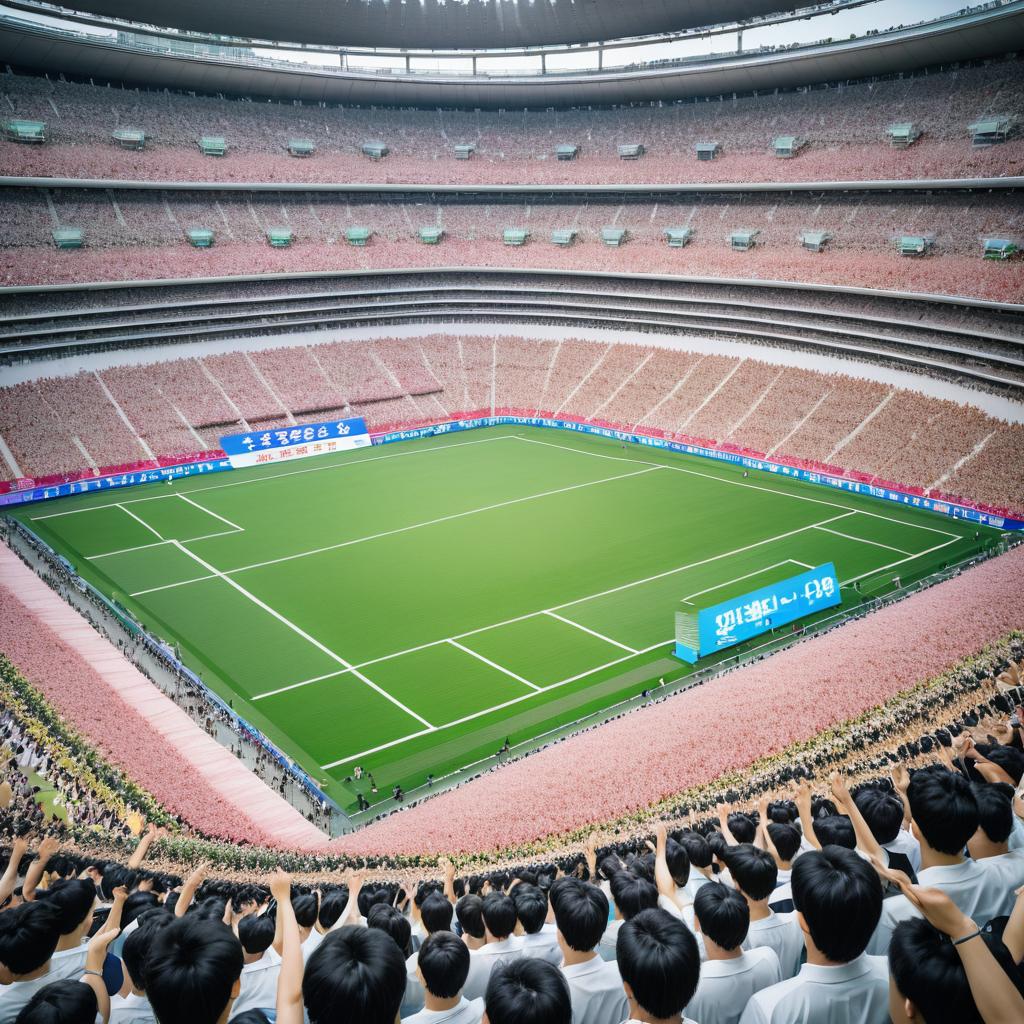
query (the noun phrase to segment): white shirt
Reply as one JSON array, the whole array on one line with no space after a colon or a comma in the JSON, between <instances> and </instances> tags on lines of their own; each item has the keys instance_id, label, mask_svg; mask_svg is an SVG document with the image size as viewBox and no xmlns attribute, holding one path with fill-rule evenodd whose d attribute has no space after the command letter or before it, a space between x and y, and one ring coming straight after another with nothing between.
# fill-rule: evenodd
<instances>
[{"instance_id":1,"label":"white shirt","mask_svg":"<svg viewBox=\"0 0 1024 1024\"><path fill-rule=\"evenodd\" d=\"M796 919L795 913L783 914L773 913L767 918L750 922L747 937L742 946L746 950L765 947L772 949L777 955L783 979L794 977L799 970L804 948L803 934Z\"/></svg>"},{"instance_id":2,"label":"white shirt","mask_svg":"<svg viewBox=\"0 0 1024 1024\"><path fill-rule=\"evenodd\" d=\"M131 993L127 996L115 995L111 997L111 1008L109 1024L153 1024L156 1018L147 996Z\"/></svg>"},{"instance_id":3,"label":"white shirt","mask_svg":"<svg viewBox=\"0 0 1024 1024\"><path fill-rule=\"evenodd\" d=\"M555 966L560 966L563 959L555 931L548 932L543 929L537 933L521 935L522 943L522 956L528 958L542 958Z\"/></svg>"},{"instance_id":4,"label":"white shirt","mask_svg":"<svg viewBox=\"0 0 1024 1024\"><path fill-rule=\"evenodd\" d=\"M449 1011L434 1011L425 1009L408 1018L403 1018L403 1024L480 1024L484 1009L484 1003L482 999L470 1001L463 996L459 1003Z\"/></svg>"},{"instance_id":5,"label":"white shirt","mask_svg":"<svg viewBox=\"0 0 1024 1024\"><path fill-rule=\"evenodd\" d=\"M1012 901L1012 891L1008 893L1003 889L1001 880L995 871L986 870L978 861L964 860L961 864L941 865L923 869L917 873L920 887L937 887L945 892L961 910L981 926L1000 914L1008 898ZM867 953L874 955L886 955L893 931L900 921L922 916L904 895L900 894L883 900L881 919L869 943Z\"/></svg>"},{"instance_id":6,"label":"white shirt","mask_svg":"<svg viewBox=\"0 0 1024 1024\"><path fill-rule=\"evenodd\" d=\"M584 963L563 966L562 971L569 985L573 1012L573 1024L618 1024L629 1012L629 1006L616 962L605 961L598 956Z\"/></svg>"},{"instance_id":7,"label":"white shirt","mask_svg":"<svg viewBox=\"0 0 1024 1024\"><path fill-rule=\"evenodd\" d=\"M895 853L901 853L909 859L916 876L921 871L921 853L919 841L907 830L901 828L895 839L888 843L883 845L883 849Z\"/></svg>"},{"instance_id":8,"label":"white shirt","mask_svg":"<svg viewBox=\"0 0 1024 1024\"><path fill-rule=\"evenodd\" d=\"M1016 850L1004 854L982 859L978 862L983 868L997 878L1005 896L1005 903L1001 913L1010 913L1014 902L1014 894L1017 888L1024 884L1024 850Z\"/></svg>"},{"instance_id":9,"label":"white shirt","mask_svg":"<svg viewBox=\"0 0 1024 1024\"><path fill-rule=\"evenodd\" d=\"M764 989L752 996L740 1020L740 1024L889 1024L889 986L887 962L885 958L862 955L849 963L833 967L805 964L795 977Z\"/></svg>"},{"instance_id":10,"label":"white shirt","mask_svg":"<svg viewBox=\"0 0 1024 1024\"><path fill-rule=\"evenodd\" d=\"M792 886L789 880L776 887L769 897L769 909L781 908L779 912L792 912ZM786 872L787 875L791 873Z\"/></svg>"},{"instance_id":11,"label":"white shirt","mask_svg":"<svg viewBox=\"0 0 1024 1024\"><path fill-rule=\"evenodd\" d=\"M491 971L496 963L518 958L522 956L522 941L520 937L510 936L500 941L486 944L478 949L470 951L470 971L463 992L468 1000L482 998L485 994Z\"/></svg>"},{"instance_id":12,"label":"white shirt","mask_svg":"<svg viewBox=\"0 0 1024 1024\"><path fill-rule=\"evenodd\" d=\"M757 992L783 980L778 958L774 951L767 947L758 947L730 960L709 960L701 966L700 979L695 995L686 1008L702 1024L737 1024L750 998Z\"/></svg>"},{"instance_id":13,"label":"white shirt","mask_svg":"<svg viewBox=\"0 0 1024 1024\"><path fill-rule=\"evenodd\" d=\"M87 954L87 948L83 945L69 950L55 952L52 956L49 976L50 981L67 980L78 980L84 970Z\"/></svg>"},{"instance_id":14,"label":"white shirt","mask_svg":"<svg viewBox=\"0 0 1024 1024\"><path fill-rule=\"evenodd\" d=\"M600 940L597 951L604 961L612 961L616 959L617 935L619 930L626 921L623 919L617 919L609 922Z\"/></svg>"},{"instance_id":15,"label":"white shirt","mask_svg":"<svg viewBox=\"0 0 1024 1024\"><path fill-rule=\"evenodd\" d=\"M707 884L711 884L717 879L709 879L702 874L696 869L692 869L689 879L684 889L691 903L695 898L697 893L702 886Z\"/></svg>"},{"instance_id":16,"label":"white shirt","mask_svg":"<svg viewBox=\"0 0 1024 1024\"><path fill-rule=\"evenodd\" d=\"M16 981L9 985L0 985L0 1024L12 1024L20 1011L40 989L56 980L49 971L37 979L24 981Z\"/></svg>"},{"instance_id":17,"label":"white shirt","mask_svg":"<svg viewBox=\"0 0 1024 1024\"><path fill-rule=\"evenodd\" d=\"M240 978L240 991L232 1007L229 1020L241 1013L252 1009L272 1010L276 1008L277 983L281 968L281 959L270 947L259 960L243 966Z\"/></svg>"},{"instance_id":18,"label":"white shirt","mask_svg":"<svg viewBox=\"0 0 1024 1024\"><path fill-rule=\"evenodd\" d=\"M314 927L301 945L301 949L304 963L306 963L311 955L318 947L323 940L325 936Z\"/></svg>"}]
</instances>

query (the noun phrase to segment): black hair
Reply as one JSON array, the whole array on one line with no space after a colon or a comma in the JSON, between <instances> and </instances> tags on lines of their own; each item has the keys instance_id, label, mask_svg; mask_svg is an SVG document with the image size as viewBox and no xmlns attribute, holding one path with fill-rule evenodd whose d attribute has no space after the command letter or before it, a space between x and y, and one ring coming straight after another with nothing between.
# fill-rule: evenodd
<instances>
[{"instance_id":1,"label":"black hair","mask_svg":"<svg viewBox=\"0 0 1024 1024\"><path fill-rule=\"evenodd\" d=\"M1024 752L1014 746L1002 745L994 745L988 746L980 743L977 748L980 753L1006 772L1013 780L1015 785L1019 785L1024 777Z\"/></svg>"},{"instance_id":2,"label":"black hair","mask_svg":"<svg viewBox=\"0 0 1024 1024\"><path fill-rule=\"evenodd\" d=\"M57 881L48 890L39 892L39 896L56 906L60 913L60 930L62 935L70 935L89 917L96 902L96 888L92 881L75 879Z\"/></svg>"},{"instance_id":3,"label":"black hair","mask_svg":"<svg viewBox=\"0 0 1024 1024\"><path fill-rule=\"evenodd\" d=\"M137 891L129 895L122 910L122 927L125 928L145 913L159 906L159 901L154 892Z\"/></svg>"},{"instance_id":4,"label":"black hair","mask_svg":"<svg viewBox=\"0 0 1024 1024\"><path fill-rule=\"evenodd\" d=\"M473 938L482 940L485 936L485 932L482 911L482 901L478 895L468 894L459 899L455 908L455 913L463 932Z\"/></svg>"},{"instance_id":5,"label":"black hair","mask_svg":"<svg viewBox=\"0 0 1024 1024\"><path fill-rule=\"evenodd\" d=\"M243 917L238 921L237 927L238 937L245 953L252 955L257 954L263 954L273 943L275 935L275 921L267 915L259 916L251 914Z\"/></svg>"},{"instance_id":6,"label":"black hair","mask_svg":"<svg viewBox=\"0 0 1024 1024\"><path fill-rule=\"evenodd\" d=\"M309 894L292 896L291 901L297 923L300 927L312 929L316 923L319 909L316 896Z\"/></svg>"},{"instance_id":7,"label":"black hair","mask_svg":"<svg viewBox=\"0 0 1024 1024\"><path fill-rule=\"evenodd\" d=\"M972 786L977 804L979 816L979 826L992 843L1005 843L1013 830L1013 805L1014 789L1005 783L983 784Z\"/></svg>"},{"instance_id":8,"label":"black hair","mask_svg":"<svg viewBox=\"0 0 1024 1024\"><path fill-rule=\"evenodd\" d=\"M778 867L773 857L764 850L749 844L742 844L730 848L726 856L726 863L733 879L741 891L751 900L760 901L767 899L775 889L778 881Z\"/></svg>"},{"instance_id":9,"label":"black hair","mask_svg":"<svg viewBox=\"0 0 1024 1024\"><path fill-rule=\"evenodd\" d=\"M792 891L795 908L802 913L811 937L822 954L834 963L848 963L863 953L880 919L882 906L882 886L874 869L854 852L837 846L826 846L820 851L807 851L794 862L792 877Z\"/></svg>"},{"instance_id":10,"label":"black hair","mask_svg":"<svg viewBox=\"0 0 1024 1024\"><path fill-rule=\"evenodd\" d=\"M454 909L448 899L439 893L435 892L430 892L420 906L420 914L423 925L428 934L440 931L450 931L453 917Z\"/></svg>"},{"instance_id":11,"label":"black hair","mask_svg":"<svg viewBox=\"0 0 1024 1024\"><path fill-rule=\"evenodd\" d=\"M690 871L690 860L685 847L670 837L666 844L666 860L669 871L676 886L681 888L687 884Z\"/></svg>"},{"instance_id":12,"label":"black hair","mask_svg":"<svg viewBox=\"0 0 1024 1024\"><path fill-rule=\"evenodd\" d=\"M563 876L554 882L550 891L550 899L554 912L557 928L570 948L578 952L590 952L598 945L608 923L609 907L607 897L600 887L570 876Z\"/></svg>"},{"instance_id":13,"label":"black hair","mask_svg":"<svg viewBox=\"0 0 1024 1024\"><path fill-rule=\"evenodd\" d=\"M145 969L145 991L160 1024L216 1024L231 999L232 990L241 973L243 962L242 947L234 933L223 922L203 919L189 913L156 932L151 943Z\"/></svg>"},{"instance_id":14,"label":"black hair","mask_svg":"<svg viewBox=\"0 0 1024 1024\"><path fill-rule=\"evenodd\" d=\"M516 926L517 916L515 904L509 895L498 892L491 892L482 900L482 916L487 929L491 935L500 940L505 938L512 934Z\"/></svg>"},{"instance_id":15,"label":"black hair","mask_svg":"<svg viewBox=\"0 0 1024 1024\"><path fill-rule=\"evenodd\" d=\"M408 919L396 908L387 904L380 903L371 907L367 920L367 927L380 930L391 936L405 958L411 955L411 925Z\"/></svg>"},{"instance_id":16,"label":"black hair","mask_svg":"<svg viewBox=\"0 0 1024 1024\"><path fill-rule=\"evenodd\" d=\"M618 933L616 947L618 967L623 981L628 984L637 1003L645 1012L657 1018L667 1018L682 1011L692 999L698 984L700 969L699 950L694 936L681 921L661 908L643 910L622 926Z\"/></svg>"},{"instance_id":17,"label":"black hair","mask_svg":"<svg viewBox=\"0 0 1024 1024\"><path fill-rule=\"evenodd\" d=\"M94 1024L98 1009L97 996L92 988L76 979L53 982L36 991L27 1004L22 1007L15 1020L15 1024Z\"/></svg>"},{"instance_id":18,"label":"black hair","mask_svg":"<svg viewBox=\"0 0 1024 1024\"><path fill-rule=\"evenodd\" d=\"M485 994L485 1006L489 1024L572 1024L572 1005L568 983L560 970L541 958L518 958L496 964L492 970Z\"/></svg>"},{"instance_id":19,"label":"black hair","mask_svg":"<svg viewBox=\"0 0 1024 1024\"><path fill-rule=\"evenodd\" d=\"M35 901L24 903L0 913L0 962L16 976L31 974L50 961L60 939L61 914L57 906L50 901Z\"/></svg>"},{"instance_id":20,"label":"black hair","mask_svg":"<svg viewBox=\"0 0 1024 1024\"><path fill-rule=\"evenodd\" d=\"M698 833L689 830L683 832L678 839L679 844L683 847L689 859L691 865L700 868L707 868L711 866L713 860L712 851L706 838Z\"/></svg>"},{"instance_id":21,"label":"black hair","mask_svg":"<svg viewBox=\"0 0 1024 1024\"><path fill-rule=\"evenodd\" d=\"M257 1009L251 1009L242 1012L231 1017L231 1024L270 1024L269 1018L263 1010Z\"/></svg>"},{"instance_id":22,"label":"black hair","mask_svg":"<svg viewBox=\"0 0 1024 1024\"><path fill-rule=\"evenodd\" d=\"M427 991L438 999L455 998L464 987L470 970L470 955L468 946L451 931L439 930L429 934L418 952L417 962Z\"/></svg>"},{"instance_id":23,"label":"black hair","mask_svg":"<svg viewBox=\"0 0 1024 1024\"><path fill-rule=\"evenodd\" d=\"M548 910L548 900L546 894L535 885L526 882L522 882L511 891L512 898L516 909L517 916L526 934L534 934L539 933L546 919Z\"/></svg>"},{"instance_id":24,"label":"black hair","mask_svg":"<svg viewBox=\"0 0 1024 1024\"><path fill-rule=\"evenodd\" d=\"M122 946L121 958L135 988L145 991L145 978L149 955L153 939L159 930L172 924L176 918L162 911L150 917L126 937Z\"/></svg>"},{"instance_id":25,"label":"black hair","mask_svg":"<svg viewBox=\"0 0 1024 1024\"><path fill-rule=\"evenodd\" d=\"M728 825L731 833L738 843L752 843L756 835L756 825L746 814L734 811L728 815Z\"/></svg>"},{"instance_id":26,"label":"black hair","mask_svg":"<svg viewBox=\"0 0 1024 1024\"><path fill-rule=\"evenodd\" d=\"M792 825L787 823L776 823L772 822L767 825L767 832L781 860L787 862L791 862L800 849L802 838L800 831Z\"/></svg>"},{"instance_id":27,"label":"black hair","mask_svg":"<svg viewBox=\"0 0 1024 1024\"><path fill-rule=\"evenodd\" d=\"M737 890L718 883L711 883L701 887L694 900L694 912L703 933L720 947L728 951L738 949L747 936L750 920L750 911L746 900Z\"/></svg>"},{"instance_id":28,"label":"black hair","mask_svg":"<svg viewBox=\"0 0 1024 1024\"><path fill-rule=\"evenodd\" d=\"M853 798L857 807L876 841L881 845L893 842L898 836L902 826L904 817L904 806L901 798L894 791L873 787L862 787Z\"/></svg>"},{"instance_id":29,"label":"black hair","mask_svg":"<svg viewBox=\"0 0 1024 1024\"><path fill-rule=\"evenodd\" d=\"M627 871L618 871L613 874L610 880L610 887L615 904L624 919L629 920L645 909L650 909L657 906L658 892L654 884Z\"/></svg>"},{"instance_id":30,"label":"black hair","mask_svg":"<svg viewBox=\"0 0 1024 1024\"><path fill-rule=\"evenodd\" d=\"M328 930L334 926L340 918L347 905L349 896L346 890L339 888L328 891L322 896L319 907L318 920L321 926Z\"/></svg>"},{"instance_id":31,"label":"black hair","mask_svg":"<svg viewBox=\"0 0 1024 1024\"><path fill-rule=\"evenodd\" d=\"M940 853L955 855L962 852L967 842L978 828L978 806L969 782L961 775L937 766L930 766L916 771L911 778L907 793L913 820L927 844Z\"/></svg>"},{"instance_id":32,"label":"black hair","mask_svg":"<svg viewBox=\"0 0 1024 1024\"><path fill-rule=\"evenodd\" d=\"M303 999L311 1024L394 1024L405 991L406 965L399 947L388 934L378 929L358 926L346 926L328 934L310 956L305 968L302 986Z\"/></svg>"},{"instance_id":33,"label":"black hair","mask_svg":"<svg viewBox=\"0 0 1024 1024\"><path fill-rule=\"evenodd\" d=\"M822 846L837 846L852 850L856 849L856 834L852 822L848 817L841 815L828 815L814 821L814 829L816 837Z\"/></svg>"}]
</instances>

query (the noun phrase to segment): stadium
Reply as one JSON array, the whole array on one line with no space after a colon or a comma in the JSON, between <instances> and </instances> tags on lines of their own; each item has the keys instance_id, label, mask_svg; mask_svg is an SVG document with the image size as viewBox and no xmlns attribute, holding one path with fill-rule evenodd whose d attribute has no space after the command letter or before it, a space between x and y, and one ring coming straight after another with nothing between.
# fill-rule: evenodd
<instances>
[{"instance_id":1,"label":"stadium","mask_svg":"<svg viewBox=\"0 0 1024 1024\"><path fill-rule=\"evenodd\" d=\"M1024 1021L1024 0L472 0L65 0L2 0L0 33L0 1024L395 1024L884 1024Z\"/></svg>"}]
</instances>

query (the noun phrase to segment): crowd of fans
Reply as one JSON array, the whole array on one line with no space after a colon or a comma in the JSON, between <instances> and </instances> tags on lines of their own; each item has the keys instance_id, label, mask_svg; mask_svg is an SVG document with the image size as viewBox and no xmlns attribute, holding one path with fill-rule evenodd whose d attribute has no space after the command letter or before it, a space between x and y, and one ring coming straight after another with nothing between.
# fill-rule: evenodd
<instances>
[{"instance_id":1,"label":"crowd of fans","mask_svg":"<svg viewBox=\"0 0 1024 1024\"><path fill-rule=\"evenodd\" d=\"M268 430L345 415L363 416L372 431L494 413L572 418L775 458L835 473L855 472L859 479L980 502L997 509L1024 509L1023 426L999 421L976 408L853 377L780 367L769 362L721 355L567 339L559 342L455 335L432 335L421 338L292 346L119 367L69 377L43 378L0 389L0 433L25 477L36 479L213 449L222 435L245 430ZM3 480L15 476L11 467L0 467Z\"/></svg>"},{"instance_id":2,"label":"crowd of fans","mask_svg":"<svg viewBox=\"0 0 1024 1024\"><path fill-rule=\"evenodd\" d=\"M4 163L9 173L83 178L254 181L365 181L574 184L995 176L1020 172L1024 144L1014 140L999 149L972 149L967 125L981 117L1014 114L1023 104L1019 60L1009 59L972 67L925 71L872 82L841 82L753 96L717 96L606 108L481 111L341 107L217 98L5 74L0 80L5 108L15 116L46 121L49 139L44 147L5 146ZM912 122L925 136L907 150L891 149L885 130L892 122ZM794 135L808 141L795 162L775 158L769 150L774 135ZM119 127L146 131L147 148L137 152L120 149L110 136ZM223 136L229 148L224 158L203 157L197 145L200 136ZM290 139L311 140L318 149L313 157L294 159L286 153ZM618 160L616 146L642 142L647 154L638 161ZM722 146L718 160L697 161L695 144L713 141ZM374 162L361 155L363 142L382 140L390 152ZM580 147L575 161L557 161L554 149L563 143ZM470 161L455 160L455 145L475 145Z\"/></svg>"}]
</instances>

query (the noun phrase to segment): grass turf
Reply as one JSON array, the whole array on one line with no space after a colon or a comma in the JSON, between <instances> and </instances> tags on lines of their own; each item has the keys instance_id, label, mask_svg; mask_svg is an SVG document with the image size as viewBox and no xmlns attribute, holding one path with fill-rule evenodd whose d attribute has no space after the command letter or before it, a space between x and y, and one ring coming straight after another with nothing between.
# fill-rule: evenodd
<instances>
[{"instance_id":1,"label":"grass turf","mask_svg":"<svg viewBox=\"0 0 1024 1024\"><path fill-rule=\"evenodd\" d=\"M357 785L346 780L357 762L374 774L382 798L396 782L409 789L493 752L507 735L516 744L638 693L666 671L677 609L715 604L829 560L835 562L847 604L882 591L896 575L910 581L992 542L997 532L939 517L909 506L866 498L737 467L583 435L528 428L493 428L295 463L61 499L14 513L101 591L120 602L156 635L178 644L184 659L210 686L283 748L347 808L355 807ZM677 662L672 678L692 670Z\"/></svg>"}]
</instances>

